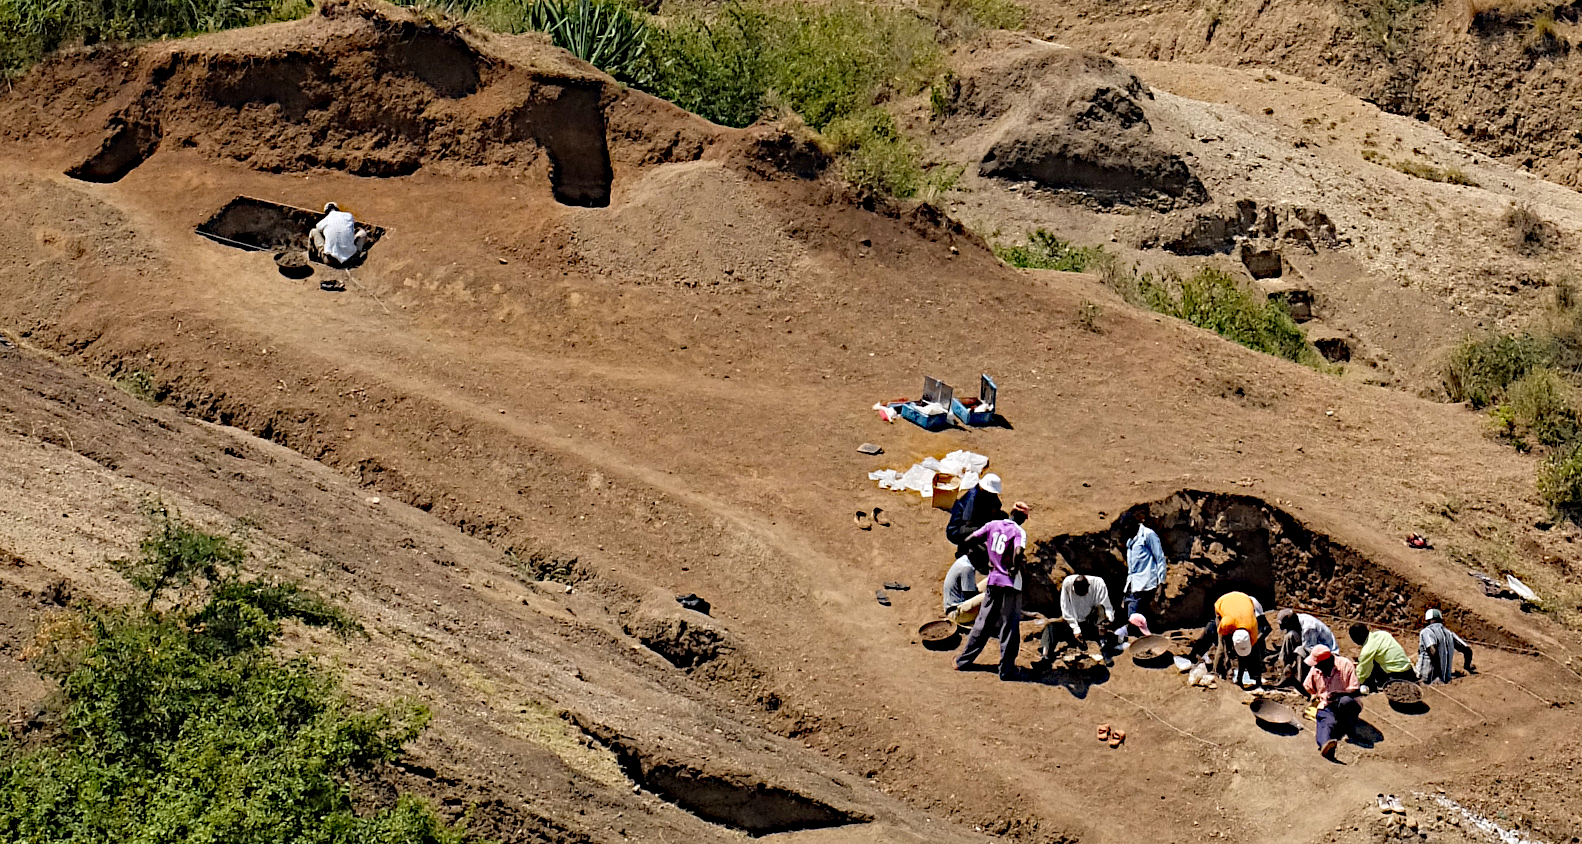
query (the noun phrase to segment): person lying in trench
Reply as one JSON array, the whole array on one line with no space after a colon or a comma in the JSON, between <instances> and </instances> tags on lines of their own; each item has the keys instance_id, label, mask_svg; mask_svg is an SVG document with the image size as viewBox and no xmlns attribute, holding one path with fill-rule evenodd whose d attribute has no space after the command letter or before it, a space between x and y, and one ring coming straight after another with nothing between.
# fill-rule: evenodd
<instances>
[{"instance_id":1,"label":"person lying in trench","mask_svg":"<svg viewBox=\"0 0 1582 844\"><path fill-rule=\"evenodd\" d=\"M336 268L343 268L355 262L367 248L368 234L367 229L356 225L354 216L350 212L341 211L333 201L324 206L325 215L310 232L310 257Z\"/></svg>"}]
</instances>

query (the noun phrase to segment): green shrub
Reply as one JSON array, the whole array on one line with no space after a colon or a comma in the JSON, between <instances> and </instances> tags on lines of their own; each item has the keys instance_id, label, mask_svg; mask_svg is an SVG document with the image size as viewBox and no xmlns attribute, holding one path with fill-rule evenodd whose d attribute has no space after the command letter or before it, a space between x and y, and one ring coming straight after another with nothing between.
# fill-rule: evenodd
<instances>
[{"instance_id":1,"label":"green shrub","mask_svg":"<svg viewBox=\"0 0 1582 844\"><path fill-rule=\"evenodd\" d=\"M651 36L648 15L619 0L485 0L470 6L451 5L452 13L460 12L487 28L503 32L542 31L549 35L555 45L592 64L624 83L644 87L651 81L652 67L649 51Z\"/></svg>"},{"instance_id":2,"label":"green shrub","mask_svg":"<svg viewBox=\"0 0 1582 844\"><path fill-rule=\"evenodd\" d=\"M1525 441L1529 439L1546 446L1559 446L1578 438L1578 418L1571 400L1569 388L1557 373L1550 369L1540 368L1528 373L1510 385L1506 392L1506 403L1500 407L1509 408L1505 427L1509 433Z\"/></svg>"},{"instance_id":3,"label":"green shrub","mask_svg":"<svg viewBox=\"0 0 1582 844\"><path fill-rule=\"evenodd\" d=\"M1442 370L1442 383L1450 401L1468 402L1475 408L1487 407L1502 400L1507 387L1534 369L1548 364L1554 357L1555 344L1553 339L1529 333L1495 335L1481 339L1469 338L1451 353Z\"/></svg>"},{"instance_id":4,"label":"green shrub","mask_svg":"<svg viewBox=\"0 0 1582 844\"><path fill-rule=\"evenodd\" d=\"M464 836L443 824L429 807L407 796L384 808L356 811L349 781L370 776L421 731L429 715L418 706L400 704L361 712L347 701L334 678L305 659L286 659L273 653L284 618L350 633L357 625L322 599L292 584L245 583L236 576L243 552L237 541L200 532L161 507L153 507L153 527L141 545L139 562L127 569L134 582L154 595L164 586L202 578L210 584L208 599L192 611L182 604L169 611L98 609L51 619L22 655L61 689L53 704L59 720L49 734L32 737L26 746L0 740L0 840L44 844L93 841L348 844L458 844Z\"/></svg>"},{"instance_id":5,"label":"green shrub","mask_svg":"<svg viewBox=\"0 0 1582 844\"><path fill-rule=\"evenodd\" d=\"M1227 273L1204 266L1187 278L1174 280L1178 291L1171 302L1159 302L1161 289L1156 281L1151 283L1155 290L1144 293L1160 305L1156 309L1212 331L1244 346L1306 365L1320 367L1323 361L1283 304L1246 289Z\"/></svg>"},{"instance_id":6,"label":"green shrub","mask_svg":"<svg viewBox=\"0 0 1582 844\"><path fill-rule=\"evenodd\" d=\"M948 39L969 36L982 29L1019 30L1027 19L1027 9L1012 0L940 0L932 11L936 26Z\"/></svg>"},{"instance_id":7,"label":"green shrub","mask_svg":"<svg viewBox=\"0 0 1582 844\"><path fill-rule=\"evenodd\" d=\"M14 73L62 46L77 43L91 44L110 41L132 41L186 35L299 17L307 13L308 5L300 0L0 0L0 71Z\"/></svg>"},{"instance_id":8,"label":"green shrub","mask_svg":"<svg viewBox=\"0 0 1582 844\"><path fill-rule=\"evenodd\" d=\"M881 109L873 108L861 113L833 121L825 130L824 137L837 157L839 172L848 182L861 190L900 197L912 197L918 195L926 185L929 175L920 162L920 151L917 144L902 134L889 114Z\"/></svg>"},{"instance_id":9,"label":"green shrub","mask_svg":"<svg viewBox=\"0 0 1582 844\"><path fill-rule=\"evenodd\" d=\"M1574 519L1582 512L1582 442L1552 453L1540 466L1537 477L1537 486L1540 496L1555 510Z\"/></svg>"},{"instance_id":10,"label":"green shrub","mask_svg":"<svg viewBox=\"0 0 1582 844\"><path fill-rule=\"evenodd\" d=\"M994 253L1003 261L1012 266L1023 268L1058 270L1072 272L1082 272L1087 270L1105 255L1103 248L1098 246L1080 247L1060 239L1043 228L1029 234L1024 245L1014 246L994 246Z\"/></svg>"},{"instance_id":11,"label":"green shrub","mask_svg":"<svg viewBox=\"0 0 1582 844\"><path fill-rule=\"evenodd\" d=\"M165 588L180 588L201 580L212 585L235 574L246 557L245 547L235 538L210 534L183 520L160 502L145 504L144 513L152 528L140 542L138 558L115 561L116 567L128 581L149 594L147 606L151 606Z\"/></svg>"},{"instance_id":12,"label":"green shrub","mask_svg":"<svg viewBox=\"0 0 1582 844\"><path fill-rule=\"evenodd\" d=\"M850 0L840 0L828 5L775 4L760 0L738 0L715 12L693 6L674 14L651 41L655 67L653 93L720 124L746 127L766 113L772 100L783 103L820 132L836 121L865 112L889 96L919 92L935 74L942 60L932 27L914 14L882 5Z\"/></svg>"}]
</instances>

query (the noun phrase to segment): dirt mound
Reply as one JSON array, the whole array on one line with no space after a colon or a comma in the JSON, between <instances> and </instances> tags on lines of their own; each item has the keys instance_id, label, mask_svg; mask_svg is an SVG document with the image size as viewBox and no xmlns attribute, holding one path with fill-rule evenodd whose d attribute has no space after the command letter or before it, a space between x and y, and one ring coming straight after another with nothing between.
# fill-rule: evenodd
<instances>
[{"instance_id":1,"label":"dirt mound","mask_svg":"<svg viewBox=\"0 0 1582 844\"><path fill-rule=\"evenodd\" d=\"M335 0L302 21L126 50L89 51L54 59L27 77L0 102L0 123L21 139L63 144L77 152L68 174L89 181L117 181L159 149L188 149L272 173L329 168L363 176L399 176L439 162L546 172L556 200L567 205L607 206L613 178L612 158L643 164L696 158L728 131L630 90L536 37L488 35L366 0Z\"/></svg>"},{"instance_id":2,"label":"dirt mound","mask_svg":"<svg viewBox=\"0 0 1582 844\"><path fill-rule=\"evenodd\" d=\"M950 86L939 131L946 137L963 137L974 150L980 175L1033 183L1056 190L1073 190L1102 201L1159 205L1196 204L1208 196L1184 158L1159 142L1148 112L1152 94L1134 74L1102 56L1009 36L992 46L976 51Z\"/></svg>"}]
</instances>

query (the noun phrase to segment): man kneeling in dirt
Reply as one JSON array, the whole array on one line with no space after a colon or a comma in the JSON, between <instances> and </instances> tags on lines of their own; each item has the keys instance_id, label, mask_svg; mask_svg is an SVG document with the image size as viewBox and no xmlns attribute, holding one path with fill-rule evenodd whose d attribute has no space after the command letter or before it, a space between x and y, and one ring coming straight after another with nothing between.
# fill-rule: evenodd
<instances>
[{"instance_id":1,"label":"man kneeling in dirt","mask_svg":"<svg viewBox=\"0 0 1582 844\"><path fill-rule=\"evenodd\" d=\"M367 246L367 229L356 226L354 217L351 213L340 210L333 201L324 206L325 215L310 232L311 256L337 268L346 266L354 261Z\"/></svg>"},{"instance_id":2,"label":"man kneeling in dirt","mask_svg":"<svg viewBox=\"0 0 1582 844\"><path fill-rule=\"evenodd\" d=\"M1328 646L1318 644L1304 661L1311 668L1302 685L1319 709L1315 712L1317 742L1322 755L1333 761L1335 750L1340 739L1350 734L1355 727L1362 708L1355 695L1359 688L1355 664L1350 659L1334 654Z\"/></svg>"},{"instance_id":3,"label":"man kneeling in dirt","mask_svg":"<svg viewBox=\"0 0 1582 844\"><path fill-rule=\"evenodd\" d=\"M1267 637L1272 629L1265 618L1262 605L1253 597L1237 590L1225 593L1214 605L1214 618L1209 621L1191 652L1194 659L1207 657L1210 651L1214 651L1214 669L1222 678L1234 664L1238 685L1247 680L1261 686Z\"/></svg>"},{"instance_id":4,"label":"man kneeling in dirt","mask_svg":"<svg viewBox=\"0 0 1582 844\"><path fill-rule=\"evenodd\" d=\"M1061 621L1050 621L1041 631L1041 656L1038 667L1046 669L1053 665L1058 647L1065 643L1084 650L1089 640L1098 640L1101 655L1107 665L1113 662L1112 648L1116 645L1112 634L1115 618L1106 583L1101 578L1092 575L1074 574L1064 579L1060 593ZM1098 619L1102 612L1103 620Z\"/></svg>"}]
</instances>

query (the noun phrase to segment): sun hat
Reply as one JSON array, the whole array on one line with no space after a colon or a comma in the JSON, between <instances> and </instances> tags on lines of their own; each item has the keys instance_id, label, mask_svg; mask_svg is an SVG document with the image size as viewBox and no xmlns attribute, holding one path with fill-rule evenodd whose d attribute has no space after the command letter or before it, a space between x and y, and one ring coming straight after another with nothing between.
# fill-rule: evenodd
<instances>
[{"instance_id":1,"label":"sun hat","mask_svg":"<svg viewBox=\"0 0 1582 844\"><path fill-rule=\"evenodd\" d=\"M1236 631L1231 636L1231 644L1232 648L1236 648L1236 656L1247 656L1247 654L1253 653L1253 636L1246 631Z\"/></svg>"},{"instance_id":2,"label":"sun hat","mask_svg":"<svg viewBox=\"0 0 1582 844\"><path fill-rule=\"evenodd\" d=\"M980 480L978 485L980 489L993 494L1000 494L1002 487L1001 478L996 474L991 473L983 476Z\"/></svg>"},{"instance_id":3,"label":"sun hat","mask_svg":"<svg viewBox=\"0 0 1582 844\"><path fill-rule=\"evenodd\" d=\"M1436 608L1433 608L1428 610L1425 616L1425 622L1431 622L1442 621L1442 614L1440 610Z\"/></svg>"},{"instance_id":4,"label":"sun hat","mask_svg":"<svg viewBox=\"0 0 1582 844\"><path fill-rule=\"evenodd\" d=\"M1333 651L1326 645L1318 644L1313 647L1311 651L1304 661L1309 666L1314 666L1323 661L1333 658Z\"/></svg>"}]
</instances>

